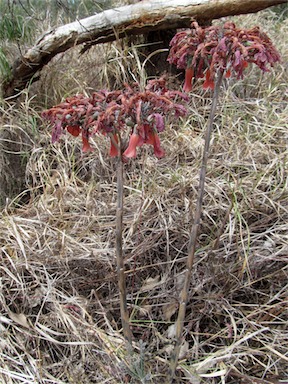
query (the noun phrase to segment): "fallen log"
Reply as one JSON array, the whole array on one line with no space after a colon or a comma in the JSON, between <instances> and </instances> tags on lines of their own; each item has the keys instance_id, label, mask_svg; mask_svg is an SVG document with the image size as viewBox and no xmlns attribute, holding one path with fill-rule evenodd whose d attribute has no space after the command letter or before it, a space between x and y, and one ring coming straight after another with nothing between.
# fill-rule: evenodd
<instances>
[{"instance_id":1,"label":"fallen log","mask_svg":"<svg viewBox=\"0 0 288 384\"><path fill-rule=\"evenodd\" d=\"M2 91L4 97L10 97L27 87L28 84L39 79L42 68L56 55L78 45L83 45L82 53L93 45L112 41L125 36L144 34L149 32L175 28L182 28L189 27L192 17L200 23L206 23L214 19L234 15L257 12L268 7L284 3L288 0L150 0L145 0L135 4L114 8L74 22L56 28L47 32L39 38L35 45L15 61L12 67L12 75L7 81L3 82Z\"/></svg>"}]
</instances>

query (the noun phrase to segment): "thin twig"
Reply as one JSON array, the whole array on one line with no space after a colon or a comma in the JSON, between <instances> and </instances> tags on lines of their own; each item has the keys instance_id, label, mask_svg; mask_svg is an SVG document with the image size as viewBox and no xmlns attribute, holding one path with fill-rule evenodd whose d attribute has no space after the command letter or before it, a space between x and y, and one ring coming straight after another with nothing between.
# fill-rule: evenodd
<instances>
[{"instance_id":1,"label":"thin twig","mask_svg":"<svg viewBox=\"0 0 288 384\"><path fill-rule=\"evenodd\" d=\"M204 191L207 164L209 152L210 140L213 127L218 98L223 76L223 71L219 71L213 95L211 108L209 118L207 129L205 135L205 141L200 173L199 178L199 183L197 200L193 226L191 232L190 241L188 247L187 266L184 283L180 296L180 302L176 324L175 346L170 361L170 368L169 377L170 383L172 383L177 365L182 341L182 336L186 311L186 307L188 299L189 289L196 247L196 243L202 210L202 206Z\"/></svg>"}]
</instances>

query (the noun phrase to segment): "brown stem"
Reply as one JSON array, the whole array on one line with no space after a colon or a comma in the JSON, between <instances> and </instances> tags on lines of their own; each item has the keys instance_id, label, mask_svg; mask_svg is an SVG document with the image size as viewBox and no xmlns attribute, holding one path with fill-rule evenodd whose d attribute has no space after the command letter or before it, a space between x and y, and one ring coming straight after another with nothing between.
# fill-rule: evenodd
<instances>
[{"instance_id":1,"label":"brown stem","mask_svg":"<svg viewBox=\"0 0 288 384\"><path fill-rule=\"evenodd\" d=\"M180 296L180 302L176 324L175 346L171 356L170 363L169 377L170 383L172 383L177 365L181 346L184 323L186 311L186 307L188 300L189 289L196 247L196 243L202 210L202 204L203 200L207 165L211 135L213 127L218 99L223 76L223 71L219 71L213 95L211 108L207 128L205 135L205 142L199 178L199 183L194 222L192 227L190 241L188 247L188 252L184 284Z\"/></svg>"},{"instance_id":2,"label":"brown stem","mask_svg":"<svg viewBox=\"0 0 288 384\"><path fill-rule=\"evenodd\" d=\"M127 308L127 300L126 287L124 265L123 251L122 242L123 220L123 166L121 146L121 141L119 141L118 151L117 174L117 199L116 222L116 251L117 267L118 283L120 299L120 307L121 319L124 337L127 342L129 346L132 346L132 333L130 329L129 322L129 314Z\"/></svg>"}]
</instances>

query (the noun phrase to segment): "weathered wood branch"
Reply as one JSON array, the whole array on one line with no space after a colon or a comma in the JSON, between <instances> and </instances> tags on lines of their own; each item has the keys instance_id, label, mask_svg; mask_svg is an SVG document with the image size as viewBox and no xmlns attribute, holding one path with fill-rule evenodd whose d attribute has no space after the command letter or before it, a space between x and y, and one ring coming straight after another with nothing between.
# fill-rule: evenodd
<instances>
[{"instance_id":1,"label":"weathered wood branch","mask_svg":"<svg viewBox=\"0 0 288 384\"><path fill-rule=\"evenodd\" d=\"M16 60L12 69L12 77L2 85L3 97L11 96L22 90L30 83L38 79L41 69L56 55L80 44L84 44L83 51L93 45L112 41L125 36L141 34L158 30L189 27L192 17L199 22L205 22L226 16L257 12L271 6L288 2L285 0L150 0L145 0L138 3L107 10L89 17L59 27L47 32L23 55Z\"/></svg>"}]
</instances>

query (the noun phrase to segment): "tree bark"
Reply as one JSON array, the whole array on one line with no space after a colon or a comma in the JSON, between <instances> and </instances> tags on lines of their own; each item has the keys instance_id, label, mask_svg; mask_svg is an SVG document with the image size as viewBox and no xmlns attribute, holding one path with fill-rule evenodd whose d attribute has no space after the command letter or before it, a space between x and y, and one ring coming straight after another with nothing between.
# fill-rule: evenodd
<instances>
[{"instance_id":1,"label":"tree bark","mask_svg":"<svg viewBox=\"0 0 288 384\"><path fill-rule=\"evenodd\" d=\"M143 34L153 31L189 27L191 23L191 18L195 19L200 23L227 16L256 12L271 6L286 3L288 0L150 0L144 0L138 3L107 10L89 17L59 27L47 32L37 41L35 45L15 61L13 65L11 78L2 85L3 97L9 97L24 89L28 84L38 79L41 69L56 55L80 44L84 44L82 53L93 45L112 41L125 36Z\"/></svg>"}]
</instances>

